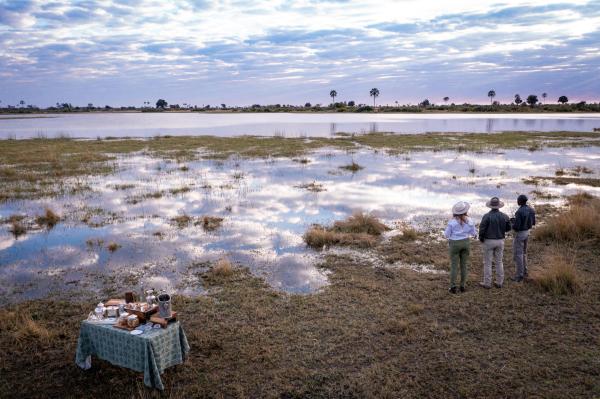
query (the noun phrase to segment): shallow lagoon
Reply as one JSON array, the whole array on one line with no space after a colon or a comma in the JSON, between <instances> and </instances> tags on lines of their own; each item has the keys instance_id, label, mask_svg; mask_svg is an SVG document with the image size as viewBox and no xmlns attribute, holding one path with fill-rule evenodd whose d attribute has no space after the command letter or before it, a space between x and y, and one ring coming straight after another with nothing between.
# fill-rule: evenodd
<instances>
[{"instance_id":1,"label":"shallow lagoon","mask_svg":"<svg viewBox=\"0 0 600 399\"><path fill-rule=\"evenodd\" d=\"M150 137L158 135L205 135L228 136L251 135L298 137L297 136L328 137L340 132L353 133L386 132L401 133L446 132L470 132L489 133L505 131L574 131L591 132L595 128L600 128L600 114L581 114L573 113L551 114L455 114L357 113L212 113L187 112L175 113L114 113L51 114L18 116L7 116L0 118L0 138L14 137L18 138L70 136L75 138L118 137Z\"/></svg>"},{"instance_id":2,"label":"shallow lagoon","mask_svg":"<svg viewBox=\"0 0 600 399\"><path fill-rule=\"evenodd\" d=\"M197 274L211 262L223 256L248 267L275 287L288 292L312 292L327 284L327 275L317 267L322 254L305 248L301 235L314 223L328 224L359 210L372 212L394 229L390 234L397 234L404 222L437 235L446 218L448 209L458 198L473 203L471 215L478 220L485 211L484 201L495 194L508 199L536 190L551 198L539 199L532 195L533 203L561 203L559 196L583 189L600 195L600 188L582 186L526 185L522 179L531 176L553 176L556 170L584 166L591 169L595 178L600 170L600 155L597 148L554 148L541 151L514 150L491 153L449 152L415 152L395 155L364 149L351 153L323 148L302 159L253 159L203 160L181 163L135 154L119 157L117 173L106 176L90 176L79 183L91 186L91 191L50 199L16 201L0 204L0 219L15 214L26 214L31 231L15 240L6 224L0 226L0 293L15 300L41 296L53 291L105 290L144 286L165 287L184 293L193 294L203 291ZM199 226L178 227L171 219L182 214L198 217L209 215L224 218L222 227L215 231L205 231ZM38 230L33 220L48 206L65 219L51 230ZM354 162L365 168L353 174L339 167ZM305 188L313 182L324 191L314 192ZM106 248L111 241L121 246L113 253ZM510 201L505 209L512 213L516 206ZM184 187L189 192L171 193ZM426 264L416 269L427 271Z\"/></svg>"}]
</instances>

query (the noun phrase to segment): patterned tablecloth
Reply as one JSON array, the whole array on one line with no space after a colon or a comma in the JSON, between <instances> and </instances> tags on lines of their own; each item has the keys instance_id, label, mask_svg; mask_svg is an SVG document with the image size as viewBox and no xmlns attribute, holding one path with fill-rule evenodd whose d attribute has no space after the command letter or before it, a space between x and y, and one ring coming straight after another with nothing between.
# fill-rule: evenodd
<instances>
[{"instance_id":1,"label":"patterned tablecloth","mask_svg":"<svg viewBox=\"0 0 600 399\"><path fill-rule=\"evenodd\" d=\"M91 366L91 354L114 364L144 373L144 385L162 390L164 389L160 376L167 367L183 363L185 357L190 350L185 333L179 322L173 322L164 329L150 329L139 335L131 335L129 331L116 328L109 324L99 324L83 321L81 325L76 354L76 362L79 367L88 370Z\"/></svg>"}]
</instances>

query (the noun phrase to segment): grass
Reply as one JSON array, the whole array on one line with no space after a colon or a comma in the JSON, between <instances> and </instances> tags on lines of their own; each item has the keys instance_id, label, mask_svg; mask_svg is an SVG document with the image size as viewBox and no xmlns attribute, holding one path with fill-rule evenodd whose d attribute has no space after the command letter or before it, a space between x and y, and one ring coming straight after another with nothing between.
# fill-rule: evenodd
<instances>
[{"instance_id":1,"label":"grass","mask_svg":"<svg viewBox=\"0 0 600 399\"><path fill-rule=\"evenodd\" d=\"M208 216L203 216L199 222L202 227L205 231L211 232L216 230L220 228L224 219L220 217Z\"/></svg>"},{"instance_id":2,"label":"grass","mask_svg":"<svg viewBox=\"0 0 600 399\"><path fill-rule=\"evenodd\" d=\"M39 322L33 319L32 315L28 312L16 312L5 309L0 309L0 318L2 321L2 325L0 328L0 333L5 334L15 345L20 346L28 345L31 342L35 342L43 344L47 344L54 335L43 325Z\"/></svg>"},{"instance_id":3,"label":"grass","mask_svg":"<svg viewBox=\"0 0 600 399\"><path fill-rule=\"evenodd\" d=\"M575 294L581 291L581 284L579 275L573 261L568 261L565 256L559 253L554 253L545 257L544 268L533 276L533 280L544 292L548 292L555 295L568 295Z\"/></svg>"},{"instance_id":4,"label":"grass","mask_svg":"<svg viewBox=\"0 0 600 399\"><path fill-rule=\"evenodd\" d=\"M53 211L49 208L46 208L44 214L36 217L36 223L41 226L44 226L49 229L53 228L57 223L61 220L59 215L58 215Z\"/></svg>"},{"instance_id":5,"label":"grass","mask_svg":"<svg viewBox=\"0 0 600 399\"><path fill-rule=\"evenodd\" d=\"M21 222L17 220L13 220L9 229L10 233L12 233L15 238L17 238L26 233L26 228Z\"/></svg>"},{"instance_id":6,"label":"grass","mask_svg":"<svg viewBox=\"0 0 600 399\"><path fill-rule=\"evenodd\" d=\"M584 284L576 295L550 295L534 283L507 283L503 290L482 290L475 285L482 275L481 246L474 241L466 294L448 295L448 274L422 274L398 268L375 267L352 256L327 256L321 266L329 271L330 285L311 295L284 294L275 290L240 266L221 274L216 264L197 272L207 291L198 297L174 296L174 306L192 349L184 365L166 369L162 377L166 392L153 392L143 386L143 375L94 358L92 370L82 371L73 365L80 322L99 300L94 296L83 302L62 302L55 297L25 302L0 311L0 320L10 313L28 315L41 330L19 334L20 344L16 345L13 327L0 323L0 397L11 397L18 391L21 397L160 397L180 398L201 397L328 398L338 397L371 398L424 397L437 398L548 397L596 397L600 391L598 373L600 314L597 297L600 287L600 247L591 243L581 243L573 260ZM402 260L408 262L439 259L447 269L447 243L434 241L423 244L393 239L374 249L387 256L405 250ZM532 237L529 250L531 271L544 270L548 254L557 250ZM506 268L510 268L510 243L507 239ZM44 338L44 330L50 332L49 339Z\"/></svg>"},{"instance_id":7,"label":"grass","mask_svg":"<svg viewBox=\"0 0 600 399\"><path fill-rule=\"evenodd\" d=\"M375 217L369 214L358 212L342 221L337 221L330 227L325 227L318 225L314 225L304 234L303 238L308 246L316 249L320 249L327 246L337 245L344 246L353 246L361 248L369 248L374 247L377 243L380 235L389 228L382 223Z\"/></svg>"},{"instance_id":8,"label":"grass","mask_svg":"<svg viewBox=\"0 0 600 399\"><path fill-rule=\"evenodd\" d=\"M118 249L122 247L122 246L115 242L110 242L107 246L107 250L112 253L116 252Z\"/></svg>"},{"instance_id":9,"label":"grass","mask_svg":"<svg viewBox=\"0 0 600 399\"><path fill-rule=\"evenodd\" d=\"M354 173L364 168L364 167L358 164L353 161L353 162L347 165L340 166L339 168L345 170L350 171Z\"/></svg>"},{"instance_id":10,"label":"grass","mask_svg":"<svg viewBox=\"0 0 600 399\"><path fill-rule=\"evenodd\" d=\"M589 195L589 194L582 193L569 197L569 207L567 211L549 218L546 223L538 227L535 232L536 238L562 242L575 242L585 240L600 240L600 199Z\"/></svg>"},{"instance_id":11,"label":"grass","mask_svg":"<svg viewBox=\"0 0 600 399\"><path fill-rule=\"evenodd\" d=\"M295 186L297 188L304 189L311 192L321 192L326 191L326 190L322 184L314 181L309 183L305 183Z\"/></svg>"},{"instance_id":12,"label":"grass","mask_svg":"<svg viewBox=\"0 0 600 399\"><path fill-rule=\"evenodd\" d=\"M192 219L192 217L186 214L182 214L171 219L171 222L175 224L178 228L182 229L186 227L191 223Z\"/></svg>"},{"instance_id":13,"label":"grass","mask_svg":"<svg viewBox=\"0 0 600 399\"><path fill-rule=\"evenodd\" d=\"M212 273L216 276L223 277L228 277L234 274L234 269L232 263L226 258L222 258L217 261L215 265L212 269Z\"/></svg>"},{"instance_id":14,"label":"grass","mask_svg":"<svg viewBox=\"0 0 600 399\"><path fill-rule=\"evenodd\" d=\"M172 195L176 195L186 193L192 190L191 189L189 186L182 186L180 187L174 188L169 190L169 191Z\"/></svg>"},{"instance_id":15,"label":"grass","mask_svg":"<svg viewBox=\"0 0 600 399\"><path fill-rule=\"evenodd\" d=\"M235 155L244 158L273 158L282 157L306 159L306 155L316 149L327 147L348 150L362 147L400 152L431 150L492 151L500 149L526 149L536 144L540 148L552 147L599 146L600 133L572 132L505 132L493 134L435 133L398 135L382 133L342 136L332 138L293 138L248 136L234 137L197 136L160 137L146 140L138 139L127 139L75 140L67 138L48 139L42 138L23 140L0 140L0 178L4 184L4 189L0 197L0 201L23 199L33 199L56 196L71 191L69 178L112 173L116 170L116 162L119 156L140 151L157 158L183 160L203 158L219 160ZM361 165L346 165L352 171Z\"/></svg>"}]
</instances>

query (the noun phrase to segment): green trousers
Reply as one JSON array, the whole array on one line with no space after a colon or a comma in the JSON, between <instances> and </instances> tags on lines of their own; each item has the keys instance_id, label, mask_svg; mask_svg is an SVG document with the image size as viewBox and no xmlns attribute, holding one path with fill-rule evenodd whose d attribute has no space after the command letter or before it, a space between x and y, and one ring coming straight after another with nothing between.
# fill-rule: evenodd
<instances>
[{"instance_id":1,"label":"green trousers","mask_svg":"<svg viewBox=\"0 0 600 399\"><path fill-rule=\"evenodd\" d=\"M470 242L468 238L461 240L449 240L449 253L451 262L450 277L450 281L451 287L456 287L456 280L459 266L460 264L460 271L461 279L460 286L464 288L467 278L467 271L470 253Z\"/></svg>"}]
</instances>

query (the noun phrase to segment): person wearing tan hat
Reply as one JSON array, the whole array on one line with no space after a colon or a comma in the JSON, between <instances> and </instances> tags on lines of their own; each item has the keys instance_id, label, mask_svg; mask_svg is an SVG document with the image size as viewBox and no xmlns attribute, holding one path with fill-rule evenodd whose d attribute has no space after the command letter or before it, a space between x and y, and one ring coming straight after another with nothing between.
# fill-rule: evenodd
<instances>
[{"instance_id":1,"label":"person wearing tan hat","mask_svg":"<svg viewBox=\"0 0 600 399\"><path fill-rule=\"evenodd\" d=\"M511 225L509 216L498 210L505 205L498 197L492 197L486 204L491 210L486 214L483 217L479 227L479 240L483 243L484 255L484 272L483 281L479 284L486 289L491 288L492 282L492 261L494 260L496 270L496 281L494 285L498 288L502 288L504 281L504 273L503 260L504 242L507 232L511 230Z\"/></svg>"},{"instance_id":2,"label":"person wearing tan hat","mask_svg":"<svg viewBox=\"0 0 600 399\"><path fill-rule=\"evenodd\" d=\"M450 271L450 287L449 291L452 293L457 293L457 289L456 280L458 272L458 268L460 263L460 291L464 293L467 276L467 271L470 253L470 237L476 237L476 230L472 221L467 214L470 206L467 202L461 201L454 205L452 209L453 217L449 222L444 232L444 236L448 239L449 245L449 252L451 264Z\"/></svg>"}]
</instances>

